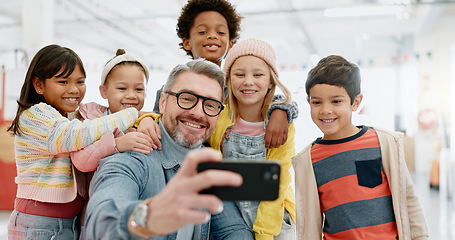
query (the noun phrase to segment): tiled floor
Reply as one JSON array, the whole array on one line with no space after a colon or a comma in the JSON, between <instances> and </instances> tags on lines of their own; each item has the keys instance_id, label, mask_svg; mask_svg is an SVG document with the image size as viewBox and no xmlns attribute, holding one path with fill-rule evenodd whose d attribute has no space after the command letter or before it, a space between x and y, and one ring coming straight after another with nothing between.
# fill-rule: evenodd
<instances>
[{"instance_id":1,"label":"tiled floor","mask_svg":"<svg viewBox=\"0 0 455 240\"><path fill-rule=\"evenodd\" d=\"M442 199L440 191L429 188L428 176L424 175L412 174L416 188L416 190L423 208L430 232L430 240L455 240L455 211L451 211L454 207L451 208L449 202L446 198ZM0 211L0 240L7 239L7 227L10 211Z\"/></svg>"},{"instance_id":2,"label":"tiled floor","mask_svg":"<svg viewBox=\"0 0 455 240\"><path fill-rule=\"evenodd\" d=\"M455 240L455 206L450 207L450 202L447 198L442 196L444 193L440 191L434 189L430 189L429 184L429 177L425 175L412 174L413 179L416 189L417 194L421 203L428 226L430 234L430 240Z\"/></svg>"}]
</instances>

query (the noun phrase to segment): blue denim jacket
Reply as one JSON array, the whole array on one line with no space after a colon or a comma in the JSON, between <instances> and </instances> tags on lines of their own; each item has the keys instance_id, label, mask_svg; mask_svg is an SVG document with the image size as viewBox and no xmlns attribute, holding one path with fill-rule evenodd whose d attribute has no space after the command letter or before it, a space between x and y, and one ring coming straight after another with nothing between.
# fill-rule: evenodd
<instances>
[{"instance_id":1,"label":"blue denim jacket","mask_svg":"<svg viewBox=\"0 0 455 240\"><path fill-rule=\"evenodd\" d=\"M135 152L126 152L113 155L100 160L100 164L92 180L90 188L90 199L87 209L87 216L85 226L85 239L138 239L127 231L127 221L132 210L139 202L155 195L162 191L166 184L176 173L184 161L186 154L191 150L177 144L169 135L160 122L160 127L162 134L162 144L163 148L161 151L155 150L147 155ZM189 235L187 239L254 239L254 235L243 219L234 202L224 202L224 209L222 213L213 215L210 222L203 224L195 224L193 236ZM169 235L154 237L150 239L174 240L178 234L174 233Z\"/></svg>"}]
</instances>

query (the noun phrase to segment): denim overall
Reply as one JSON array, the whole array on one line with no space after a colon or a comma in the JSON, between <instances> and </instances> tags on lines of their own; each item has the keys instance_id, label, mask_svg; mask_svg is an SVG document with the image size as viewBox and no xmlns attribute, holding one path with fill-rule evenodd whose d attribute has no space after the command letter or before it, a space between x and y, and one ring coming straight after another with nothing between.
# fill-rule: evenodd
<instances>
[{"instance_id":1,"label":"denim overall","mask_svg":"<svg viewBox=\"0 0 455 240\"><path fill-rule=\"evenodd\" d=\"M258 136L249 136L233 132L228 128L223 143L223 157L230 160L249 161L267 161L266 159L267 149L265 148L264 139L265 133ZM257 215L257 212L260 201L236 201L236 204L240 211L247 225L252 229ZM295 225L286 209L285 208L284 219L282 225L282 229L279 235L273 238L276 240L278 239L289 240L295 239Z\"/></svg>"}]
</instances>

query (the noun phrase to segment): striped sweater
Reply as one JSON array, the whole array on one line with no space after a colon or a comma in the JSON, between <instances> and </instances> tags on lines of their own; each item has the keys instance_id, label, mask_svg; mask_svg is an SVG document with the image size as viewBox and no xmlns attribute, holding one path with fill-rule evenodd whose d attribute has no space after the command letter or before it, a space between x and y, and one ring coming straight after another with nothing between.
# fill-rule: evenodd
<instances>
[{"instance_id":1,"label":"striped sweater","mask_svg":"<svg viewBox=\"0 0 455 240\"><path fill-rule=\"evenodd\" d=\"M60 114L56 109L49 105L44 103L40 103L33 106L23 112L19 119L19 125L21 130L21 134L15 136L15 154L17 170L16 184L18 184L17 197L20 198L36 200L41 202L64 203L74 200L77 194L77 187L74 179L73 168L70 157L70 152L78 150L91 144L99 139L102 135L113 130L117 127L123 131L131 127L138 116L138 111L134 108L130 108L111 115L92 120L86 120L82 122L76 119L71 121Z\"/></svg>"},{"instance_id":2,"label":"striped sweater","mask_svg":"<svg viewBox=\"0 0 455 240\"><path fill-rule=\"evenodd\" d=\"M363 126L360 132L350 137L336 140L327 140L317 139L311 149L313 168L317 183L321 209L325 215L324 230L324 239L330 240L345 239L396 239L398 234L392 204L392 198L387 179L382 167L382 159L378 137L373 129Z\"/></svg>"},{"instance_id":3,"label":"striped sweater","mask_svg":"<svg viewBox=\"0 0 455 240\"><path fill-rule=\"evenodd\" d=\"M428 230L424 216L409 173L407 169L404 157L403 142L403 137L402 133L392 132L376 128L373 128L378 136L382 161L382 165L392 196L392 201L394 214L399 237L400 240L428 240ZM311 150L313 144L310 144L292 158L292 162L295 173L297 220L296 224L297 228L297 240L318 240L322 239L323 215L321 208L315 173L313 168Z\"/></svg>"}]
</instances>

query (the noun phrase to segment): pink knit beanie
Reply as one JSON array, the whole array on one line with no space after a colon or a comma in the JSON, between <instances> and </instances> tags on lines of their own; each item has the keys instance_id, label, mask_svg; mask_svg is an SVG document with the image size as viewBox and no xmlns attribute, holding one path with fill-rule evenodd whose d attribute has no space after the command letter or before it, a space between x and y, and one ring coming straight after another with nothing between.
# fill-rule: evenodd
<instances>
[{"instance_id":1,"label":"pink knit beanie","mask_svg":"<svg viewBox=\"0 0 455 240\"><path fill-rule=\"evenodd\" d=\"M229 73L230 69L237 58L244 56L254 56L260 58L266 62L272 69L277 76L278 76L276 61L276 55L274 50L271 45L267 42L259 39L251 38L244 40L237 43L229 50L225 60L224 66L223 68L227 75Z\"/></svg>"}]
</instances>

